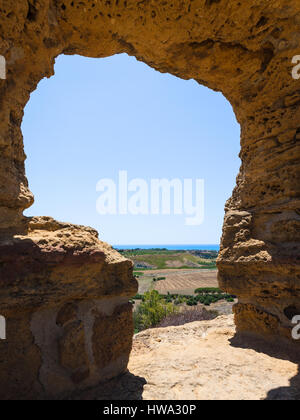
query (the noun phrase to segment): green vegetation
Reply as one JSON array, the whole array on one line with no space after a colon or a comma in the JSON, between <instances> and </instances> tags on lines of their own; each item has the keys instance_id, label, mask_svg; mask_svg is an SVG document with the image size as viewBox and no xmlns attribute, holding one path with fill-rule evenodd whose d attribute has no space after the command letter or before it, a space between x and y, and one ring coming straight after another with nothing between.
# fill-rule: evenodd
<instances>
[{"instance_id":1,"label":"green vegetation","mask_svg":"<svg viewBox=\"0 0 300 420\"><path fill-rule=\"evenodd\" d=\"M193 254L201 258L208 259L216 259L218 256L218 252L216 251L202 251L196 250L198 251L191 251Z\"/></svg>"},{"instance_id":2,"label":"green vegetation","mask_svg":"<svg viewBox=\"0 0 300 420\"><path fill-rule=\"evenodd\" d=\"M228 302L234 302L234 296L227 294L216 288L202 288L195 291L196 295L185 295L173 294L161 295L157 290L147 291L144 295L138 294L130 300L133 304L137 301L140 302L133 314L134 319L135 333L139 332L143 330L157 326L164 320L171 316L182 313L178 306L186 305L190 307L195 307L199 304L208 306L221 300L225 300Z\"/></svg>"},{"instance_id":3,"label":"green vegetation","mask_svg":"<svg viewBox=\"0 0 300 420\"><path fill-rule=\"evenodd\" d=\"M164 319L168 316L179 311L172 302L167 302L157 291L153 290L145 293L145 294L142 298L142 302L134 313L134 324L136 333L145 329L153 327L157 325Z\"/></svg>"},{"instance_id":4,"label":"green vegetation","mask_svg":"<svg viewBox=\"0 0 300 420\"><path fill-rule=\"evenodd\" d=\"M150 292L145 293L145 295L139 294L132 298L131 302L133 303L140 300L145 303L146 296L148 297L147 293L151 293L154 292L159 298L167 303L173 303L175 306L185 304L185 303L189 306L195 306L201 304L208 306L221 300L225 300L228 302L234 302L235 296L225 293L217 288L203 288L195 290L196 295L187 295L173 294L169 293L166 295L159 294L155 289Z\"/></svg>"},{"instance_id":5,"label":"green vegetation","mask_svg":"<svg viewBox=\"0 0 300 420\"><path fill-rule=\"evenodd\" d=\"M170 319L174 320L191 318L191 310L198 312L192 315L198 319L203 317L203 305L208 306L222 300L229 302L233 302L235 297L228 294L216 287L206 287L195 289L188 287L188 275L187 280L186 288L181 291L182 285L177 289L171 286L174 291L173 293L161 294L155 290L155 286L156 282L166 280L165 289L169 287L169 274L164 277L156 277L147 272L148 269L161 270L170 269L175 270L184 269L188 270L195 269L216 269L216 260L218 253L214 251L176 251L164 249L137 249L133 250L122 250L120 251L123 256L130 259L134 262L134 276L138 278L139 286L139 293L131 301L135 306L134 316L135 332L156 326L166 319ZM188 315L181 315L187 311ZM176 275L174 281L176 285Z\"/></svg>"},{"instance_id":6,"label":"green vegetation","mask_svg":"<svg viewBox=\"0 0 300 420\"><path fill-rule=\"evenodd\" d=\"M144 299L144 295L140 294L137 294L137 295L133 297L130 301L132 303L133 303L137 300L142 300Z\"/></svg>"},{"instance_id":7,"label":"green vegetation","mask_svg":"<svg viewBox=\"0 0 300 420\"><path fill-rule=\"evenodd\" d=\"M223 291L221 289L217 288L211 288L205 287L207 288L199 288L195 290L195 294L207 294L214 293L212 294L217 293L223 293Z\"/></svg>"},{"instance_id":8,"label":"green vegetation","mask_svg":"<svg viewBox=\"0 0 300 420\"><path fill-rule=\"evenodd\" d=\"M157 278L153 278L153 280L154 282L164 280L166 280L166 277L159 277Z\"/></svg>"},{"instance_id":9,"label":"green vegetation","mask_svg":"<svg viewBox=\"0 0 300 420\"><path fill-rule=\"evenodd\" d=\"M144 273L142 272L133 272L133 274L135 277L139 277L144 275Z\"/></svg>"},{"instance_id":10,"label":"green vegetation","mask_svg":"<svg viewBox=\"0 0 300 420\"><path fill-rule=\"evenodd\" d=\"M136 276L141 276L142 270L157 269L166 269L170 268L183 269L216 269L216 259L218 255L216 251L174 251L163 249L136 249L132 250L120 250L119 252L125 257L130 259L134 262L137 272Z\"/></svg>"},{"instance_id":11,"label":"green vegetation","mask_svg":"<svg viewBox=\"0 0 300 420\"><path fill-rule=\"evenodd\" d=\"M154 249L156 248L150 249L140 249L138 248L136 249L122 250L118 250L118 252L125 256L125 257L130 258L130 256L144 255L155 254L172 254L175 252L165 249Z\"/></svg>"}]
</instances>

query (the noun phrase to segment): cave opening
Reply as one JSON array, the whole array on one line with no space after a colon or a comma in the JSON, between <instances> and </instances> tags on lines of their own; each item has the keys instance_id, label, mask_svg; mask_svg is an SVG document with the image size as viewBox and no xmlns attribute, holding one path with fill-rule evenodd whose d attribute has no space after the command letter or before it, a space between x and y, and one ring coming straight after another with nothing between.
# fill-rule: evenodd
<instances>
[{"instance_id":1,"label":"cave opening","mask_svg":"<svg viewBox=\"0 0 300 420\"><path fill-rule=\"evenodd\" d=\"M156 244L218 244L221 237L225 202L230 196L234 187L240 164L238 156L240 148L239 142L240 128L236 120L231 106L221 93L216 93L192 80L187 81L168 74L162 74L126 54L122 54L104 59L90 59L78 56L61 56L57 59L54 77L42 80L26 106L22 129L27 157L26 171L30 186L35 195L35 204L24 213L31 216L50 215L56 219L94 227L100 232L100 238L113 245ZM99 194L96 190L99 179L112 179L119 188L117 195L119 200L121 185L118 174L126 170L129 186L131 180L143 180L147 187L149 210L130 211L130 192L128 192L129 207L122 211L118 205L113 213L99 214L96 207ZM188 226L183 197L180 211L176 213L176 188L171 186L169 210L165 211L162 195L157 209L152 212L150 187L153 179L181 182L181 195L184 191L184 179L192 180L192 204L196 204L196 179L204 180L203 222L196 220L196 226Z\"/></svg>"}]
</instances>

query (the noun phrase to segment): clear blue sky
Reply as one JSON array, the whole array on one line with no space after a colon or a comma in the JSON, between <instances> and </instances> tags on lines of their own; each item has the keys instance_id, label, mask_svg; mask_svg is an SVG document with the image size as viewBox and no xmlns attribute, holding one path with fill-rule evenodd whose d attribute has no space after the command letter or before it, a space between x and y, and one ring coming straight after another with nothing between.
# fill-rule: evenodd
<instances>
[{"instance_id":1,"label":"clear blue sky","mask_svg":"<svg viewBox=\"0 0 300 420\"><path fill-rule=\"evenodd\" d=\"M124 54L104 59L92 59L76 56L60 56L56 61L54 78L42 80L27 105L23 123L25 150L27 155L26 168L31 190L35 196L35 205L26 211L25 215L47 215L63 221L92 226L100 232L100 238L113 244L217 244L220 239L226 199L230 197L240 165L239 153L240 131L231 106L222 95L199 85L194 81L184 81L173 76L160 73ZM134 216L130 215L100 216L96 210L96 201L99 196L95 186L100 178L111 178L117 180L119 170L127 170L129 178L143 178L148 181L152 178L199 178L205 180L205 222L199 226L185 226L184 216Z\"/></svg>"}]
</instances>

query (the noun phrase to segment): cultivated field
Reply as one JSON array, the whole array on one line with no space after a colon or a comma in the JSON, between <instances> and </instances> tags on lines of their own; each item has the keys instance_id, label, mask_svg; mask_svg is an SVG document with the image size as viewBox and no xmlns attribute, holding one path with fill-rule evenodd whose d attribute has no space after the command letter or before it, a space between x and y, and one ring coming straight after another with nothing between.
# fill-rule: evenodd
<instances>
[{"instance_id":1,"label":"cultivated field","mask_svg":"<svg viewBox=\"0 0 300 420\"><path fill-rule=\"evenodd\" d=\"M179 270L168 269L166 270L147 270L139 279L140 289L139 293L144 293L146 290L153 289L157 290L161 294L173 293L185 295L193 295L196 288L211 287L218 287L217 276L217 270L194 269L188 270L183 269ZM161 277L165 277L165 279L154 282L151 280L154 278L159 278Z\"/></svg>"}]
</instances>

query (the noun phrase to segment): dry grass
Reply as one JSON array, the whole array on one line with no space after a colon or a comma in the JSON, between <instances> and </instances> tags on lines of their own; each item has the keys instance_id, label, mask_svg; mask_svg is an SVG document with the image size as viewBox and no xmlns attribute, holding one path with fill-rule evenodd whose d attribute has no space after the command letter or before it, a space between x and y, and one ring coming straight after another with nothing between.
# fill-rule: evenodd
<instances>
[{"instance_id":1,"label":"dry grass","mask_svg":"<svg viewBox=\"0 0 300 420\"><path fill-rule=\"evenodd\" d=\"M211 320L217 317L219 313L211 311L208 311L202 307L198 306L192 309L185 309L181 312L169 315L159 324L156 326L159 328L163 327L178 326L183 325L187 323L198 321L206 321Z\"/></svg>"}]
</instances>

